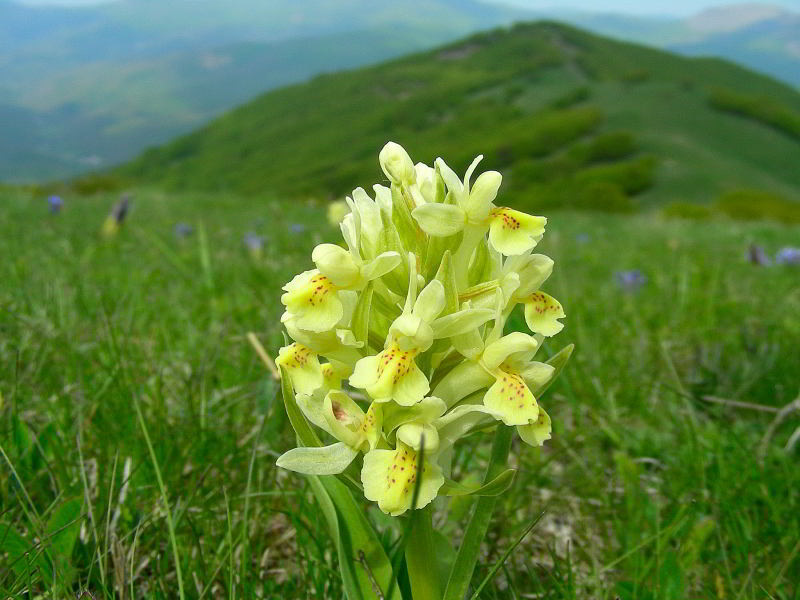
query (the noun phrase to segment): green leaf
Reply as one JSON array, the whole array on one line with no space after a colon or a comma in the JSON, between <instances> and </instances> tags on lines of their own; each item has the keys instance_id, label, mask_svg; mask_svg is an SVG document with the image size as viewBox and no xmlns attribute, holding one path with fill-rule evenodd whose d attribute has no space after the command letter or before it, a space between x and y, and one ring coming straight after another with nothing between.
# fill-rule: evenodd
<instances>
[{"instance_id":1,"label":"green leaf","mask_svg":"<svg viewBox=\"0 0 800 600\"><path fill-rule=\"evenodd\" d=\"M75 498L62 503L53 513L47 523L46 532L49 538L48 543L51 553L56 556L67 558L71 556L79 532L82 506L82 499Z\"/></svg>"},{"instance_id":2,"label":"green leaf","mask_svg":"<svg viewBox=\"0 0 800 600\"><path fill-rule=\"evenodd\" d=\"M40 577L50 578L51 569L43 549L32 544L30 540L20 535L11 525L0 523L0 554L8 554L7 568L11 568L20 580L32 579L38 571Z\"/></svg>"},{"instance_id":3,"label":"green leaf","mask_svg":"<svg viewBox=\"0 0 800 600\"><path fill-rule=\"evenodd\" d=\"M363 342L367 347L368 343L371 307L373 295L373 285L371 282L364 290L359 293L359 297L353 314L351 328L353 334L357 341Z\"/></svg>"},{"instance_id":4,"label":"green leaf","mask_svg":"<svg viewBox=\"0 0 800 600\"><path fill-rule=\"evenodd\" d=\"M30 432L26 424L15 413L12 418L12 437L17 454L20 459L26 459L32 445Z\"/></svg>"},{"instance_id":5,"label":"green leaf","mask_svg":"<svg viewBox=\"0 0 800 600\"><path fill-rule=\"evenodd\" d=\"M702 518L694 524L686 539L682 544L680 554L681 563L686 569L690 569L696 565L699 561L701 552L705 546L708 538L715 528L715 520L711 517L706 516Z\"/></svg>"},{"instance_id":6,"label":"green leaf","mask_svg":"<svg viewBox=\"0 0 800 600\"><path fill-rule=\"evenodd\" d=\"M391 215L384 210L381 210L381 218L382 226L378 241L378 248L380 252L391 251L396 251L402 258L407 254L403 246ZM382 279L392 292L405 296L409 278L408 265L406 260L401 260L400 265L382 277Z\"/></svg>"},{"instance_id":7,"label":"green leaf","mask_svg":"<svg viewBox=\"0 0 800 600\"><path fill-rule=\"evenodd\" d=\"M284 367L280 367L281 379L281 390L287 414L294 430L303 445L309 447L322 446L322 443L309 424L296 402L290 379Z\"/></svg>"},{"instance_id":8,"label":"green leaf","mask_svg":"<svg viewBox=\"0 0 800 600\"><path fill-rule=\"evenodd\" d=\"M570 344L563 348L549 359L545 362L555 369L548 381L544 384L535 390L531 390L535 397L540 397L552 384L557 378L569 360L574 349L574 344Z\"/></svg>"},{"instance_id":9,"label":"green leaf","mask_svg":"<svg viewBox=\"0 0 800 600\"><path fill-rule=\"evenodd\" d=\"M444 600L463 600L469 587L480 550L481 545L486 535L496 502L496 496L485 496L479 498L465 533L450 575L444 596ZM491 456L484 483L489 483L501 473L505 468L513 434L513 428L502 426L497 428L493 443Z\"/></svg>"},{"instance_id":10,"label":"green leaf","mask_svg":"<svg viewBox=\"0 0 800 600\"><path fill-rule=\"evenodd\" d=\"M395 225L400 238L406 248L416 248L421 246L425 239L416 222L411 215L411 210L413 207L413 201L403 188L392 182L391 188L392 200L392 221Z\"/></svg>"},{"instance_id":11,"label":"green leaf","mask_svg":"<svg viewBox=\"0 0 800 600\"><path fill-rule=\"evenodd\" d=\"M438 578L441 583L441 589L445 588L449 574L456 557L456 551L449 536L443 533L437 529L433 529L433 539L437 574Z\"/></svg>"},{"instance_id":12,"label":"green leaf","mask_svg":"<svg viewBox=\"0 0 800 600\"><path fill-rule=\"evenodd\" d=\"M348 600L354 600L384 598L388 600L402 600L399 590L395 589L390 597L386 598L385 593L392 580L392 567L376 533L346 485L331 475L306 475L328 523L331 535L336 545L343 582ZM288 416L300 442L309 449L323 445L308 423L296 403L291 384L285 369L281 368L281 389Z\"/></svg>"},{"instance_id":13,"label":"green leaf","mask_svg":"<svg viewBox=\"0 0 800 600\"><path fill-rule=\"evenodd\" d=\"M276 463L281 468L299 473L313 475L333 475L343 472L353 461L359 452L341 442L327 446L319 447L300 447L290 450L279 457Z\"/></svg>"},{"instance_id":14,"label":"green leaf","mask_svg":"<svg viewBox=\"0 0 800 600\"><path fill-rule=\"evenodd\" d=\"M71 563L71 557L78 535L80 527L82 506L82 500L75 498L62 503L52 514L46 526L47 541L46 545L60 579L64 581L70 581L75 573Z\"/></svg>"},{"instance_id":15,"label":"green leaf","mask_svg":"<svg viewBox=\"0 0 800 600\"><path fill-rule=\"evenodd\" d=\"M659 574L661 597L665 600L681 600L686 597L684 586L683 575L677 555L674 551L668 551L659 569Z\"/></svg>"},{"instance_id":16,"label":"green leaf","mask_svg":"<svg viewBox=\"0 0 800 600\"><path fill-rule=\"evenodd\" d=\"M542 512L538 517L536 517L517 539L506 551L503 555L492 568L478 587L471 598L471 600L478 600L480 596L480 593L488 582L492 579L505 562L510 555L523 540L538 523L546 512Z\"/></svg>"},{"instance_id":17,"label":"green leaf","mask_svg":"<svg viewBox=\"0 0 800 600\"><path fill-rule=\"evenodd\" d=\"M343 582L348 600L370 600L381 598L388 600L403 600L399 590L396 586L389 598L385 596L392 579L392 566L376 533L367 519L363 511L344 484L332 476L307 476L321 507L336 545Z\"/></svg>"},{"instance_id":18,"label":"green leaf","mask_svg":"<svg viewBox=\"0 0 800 600\"><path fill-rule=\"evenodd\" d=\"M465 486L447 478L439 493L446 496L463 496L467 495L484 496L497 496L508 490L513 483L516 471L513 469L507 469L489 482L479 486Z\"/></svg>"},{"instance_id":19,"label":"green leaf","mask_svg":"<svg viewBox=\"0 0 800 600\"><path fill-rule=\"evenodd\" d=\"M445 308L439 316L445 316L458 311L460 304L459 300L458 289L451 251L447 249L442 256L435 278L443 284L445 291Z\"/></svg>"}]
</instances>

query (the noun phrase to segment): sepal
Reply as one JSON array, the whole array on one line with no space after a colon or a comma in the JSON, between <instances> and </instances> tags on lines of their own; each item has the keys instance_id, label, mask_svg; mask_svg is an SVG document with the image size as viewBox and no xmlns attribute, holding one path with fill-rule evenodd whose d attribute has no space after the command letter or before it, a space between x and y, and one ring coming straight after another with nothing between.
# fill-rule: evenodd
<instances>
[{"instance_id":1,"label":"sepal","mask_svg":"<svg viewBox=\"0 0 800 600\"><path fill-rule=\"evenodd\" d=\"M358 453L343 442L339 442L328 446L318 447L301 447L290 450L279 457L275 464L284 469L308 475L332 475L341 473L351 464Z\"/></svg>"},{"instance_id":2,"label":"sepal","mask_svg":"<svg viewBox=\"0 0 800 600\"><path fill-rule=\"evenodd\" d=\"M466 223L466 216L464 210L457 206L442 204L435 204L429 203L417 207L413 210L412 215L424 232L431 236L440 237L445 237L453 235L461 231Z\"/></svg>"}]
</instances>

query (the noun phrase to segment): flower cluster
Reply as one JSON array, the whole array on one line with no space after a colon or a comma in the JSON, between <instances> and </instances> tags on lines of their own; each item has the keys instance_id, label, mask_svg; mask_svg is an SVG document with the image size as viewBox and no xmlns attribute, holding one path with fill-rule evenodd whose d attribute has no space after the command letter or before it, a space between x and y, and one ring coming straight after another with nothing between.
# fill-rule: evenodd
<instances>
[{"instance_id":1,"label":"flower cluster","mask_svg":"<svg viewBox=\"0 0 800 600\"><path fill-rule=\"evenodd\" d=\"M543 235L547 220L495 204L502 175L490 170L470 181L482 157L475 158L462 180L439 157L433 167L412 161L404 149L391 141L380 152L380 164L391 186L374 185L374 198L360 187L346 200L350 211L340 221L345 245L321 244L311 254L316 268L301 273L284 286L282 322L293 343L281 349L276 362L291 382L296 402L308 421L338 441L326 447L292 449L279 458L278 466L308 474L359 473L365 496L386 513L396 516L411 508L416 487L416 509L457 485L449 481L451 448L461 437L496 422L515 427L523 441L536 447L551 437L551 422L537 398L557 373L552 365L532 360L544 338L560 332L565 314L559 301L539 289L553 271L553 260L532 251ZM523 304L525 320L532 334L514 332L504 335L505 322L516 305Z\"/></svg>"}]
</instances>

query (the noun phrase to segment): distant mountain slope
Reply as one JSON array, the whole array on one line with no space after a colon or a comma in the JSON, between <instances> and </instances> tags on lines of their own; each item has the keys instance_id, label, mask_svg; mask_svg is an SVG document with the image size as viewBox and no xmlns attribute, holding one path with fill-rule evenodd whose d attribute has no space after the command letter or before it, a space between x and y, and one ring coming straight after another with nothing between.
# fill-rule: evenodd
<instances>
[{"instance_id":1,"label":"distant mountain slope","mask_svg":"<svg viewBox=\"0 0 800 600\"><path fill-rule=\"evenodd\" d=\"M671 43L668 47L684 54L723 56L788 82L800 90L800 14L761 5L743 5L740 12L728 10L729 19L738 16L738 20L726 21L722 15L717 16L718 9L700 14L696 19L688 21L689 31L697 37Z\"/></svg>"},{"instance_id":2,"label":"distant mountain slope","mask_svg":"<svg viewBox=\"0 0 800 600\"><path fill-rule=\"evenodd\" d=\"M705 10L689 18L663 18L557 10L546 13L551 17L602 34L666 49L693 56L714 56L729 59L787 82L800 89L800 13L768 4L756 3L733 3Z\"/></svg>"},{"instance_id":3,"label":"distant mountain slope","mask_svg":"<svg viewBox=\"0 0 800 600\"><path fill-rule=\"evenodd\" d=\"M302 80L319 72L369 64L441 43L518 18L525 13L473 0L403 0L386 4L360 0L325 1L245 0L127 0L106 5L77 8L22 6L6 0L0 0L0 84L3 104L32 116L34 127L11 155L0 148L0 180L21 180L72 175L97 164L110 165L133 156L147 146L164 142L199 125L264 90ZM0 129L10 126L0 114ZM19 155L27 158L20 166Z\"/></svg>"},{"instance_id":4,"label":"distant mountain slope","mask_svg":"<svg viewBox=\"0 0 800 600\"><path fill-rule=\"evenodd\" d=\"M486 156L483 168L498 168L505 172L507 191L524 202L587 204L599 197L622 206L634 195L651 204L672 200L706 201L732 188L758 188L796 199L800 193L800 142L794 134L792 117L800 115L800 95L785 85L720 60L686 58L640 46L611 40L547 21L479 34L447 47L347 73L321 76L307 83L270 92L189 135L148 152L115 172L138 182L172 187L256 193L269 190L290 196L319 193L327 198L346 193L353 187L381 176L374 155L389 138L405 145L417 160L431 161L440 154L462 170L478 152ZM767 97L776 113L750 114L749 98ZM720 91L728 92L715 104L710 96Z\"/></svg>"}]
</instances>

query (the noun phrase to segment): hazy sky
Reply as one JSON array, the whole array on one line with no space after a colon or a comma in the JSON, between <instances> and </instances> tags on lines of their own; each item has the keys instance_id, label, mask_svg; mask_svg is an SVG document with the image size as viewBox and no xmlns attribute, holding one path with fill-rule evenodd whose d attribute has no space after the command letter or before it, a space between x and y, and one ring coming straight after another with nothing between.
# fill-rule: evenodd
<instances>
[{"instance_id":1,"label":"hazy sky","mask_svg":"<svg viewBox=\"0 0 800 600\"><path fill-rule=\"evenodd\" d=\"M744 0L659 0L652 1L640 0L489 0L484 1L516 5L536 9L573 9L597 12L616 12L632 14L667 15L676 15L680 16L689 15L710 7L728 4L743 3ZM116 0L16 0L21 3L35 5L56 5L77 6L103 3ZM778 5L787 8L800 11L800 0L766 0L765 4ZM224 2L230 0L218 0Z\"/></svg>"},{"instance_id":2,"label":"hazy sky","mask_svg":"<svg viewBox=\"0 0 800 600\"><path fill-rule=\"evenodd\" d=\"M763 2L755 2L744 0L657 0L651 2L640 0L566 0L562 1L554 0L490 0L536 9L576 9L597 12L616 12L632 14L671 15L678 15L683 16L693 14L707 8L723 5L753 3L776 5L795 10L800 10L800 0L767 0Z\"/></svg>"}]
</instances>

